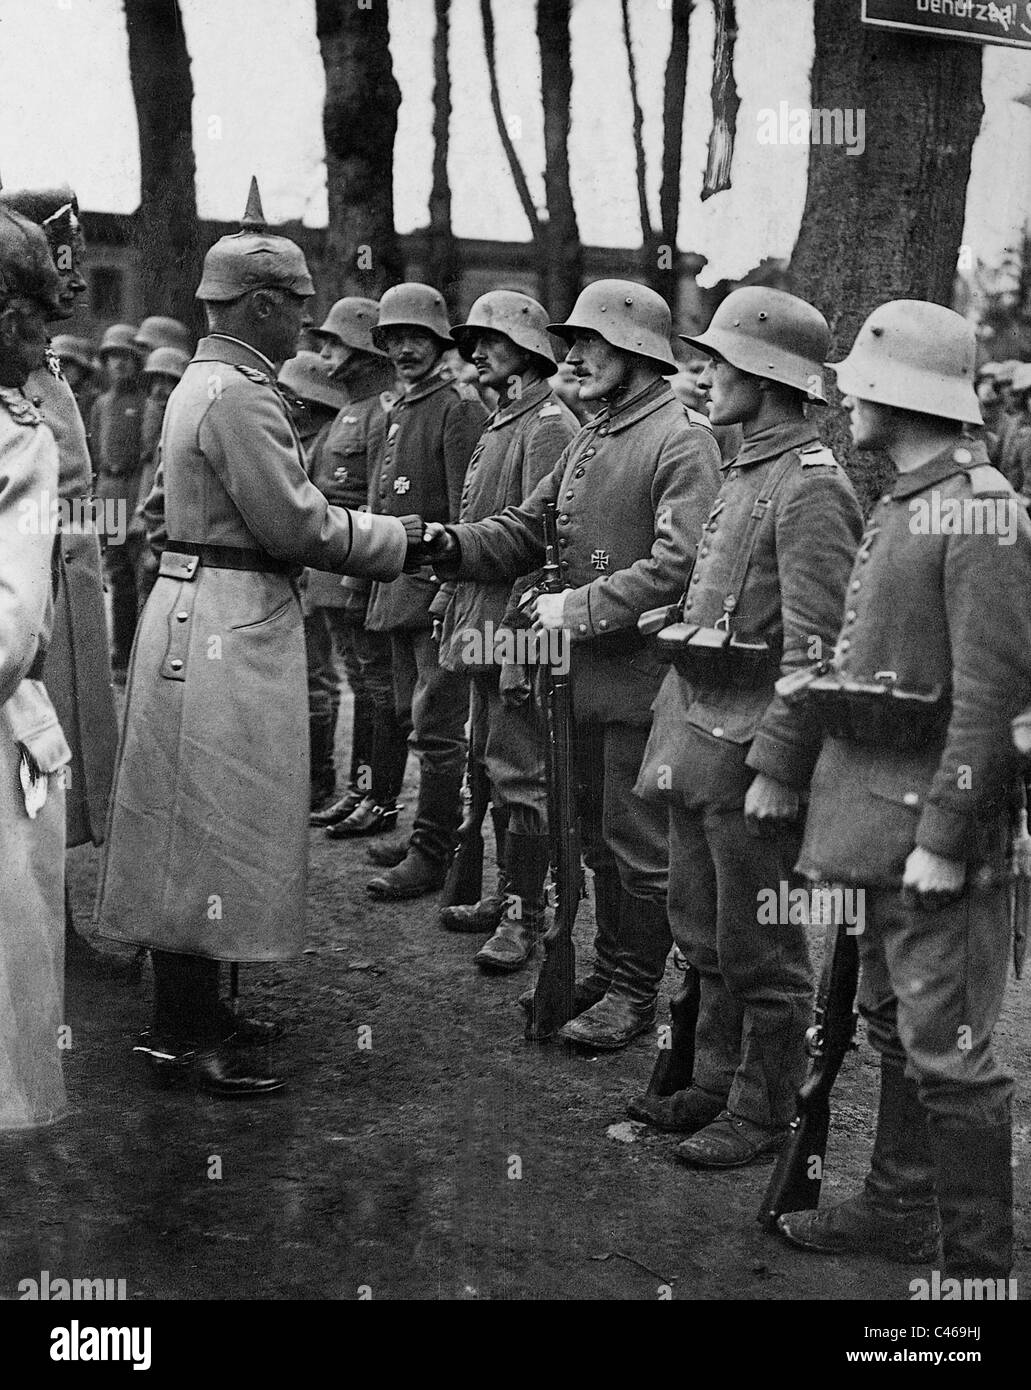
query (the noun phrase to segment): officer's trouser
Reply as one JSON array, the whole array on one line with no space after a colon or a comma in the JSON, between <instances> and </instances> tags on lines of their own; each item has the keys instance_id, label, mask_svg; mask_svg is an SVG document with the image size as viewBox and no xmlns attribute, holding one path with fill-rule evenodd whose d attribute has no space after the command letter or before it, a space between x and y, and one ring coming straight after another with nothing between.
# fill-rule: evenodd
<instances>
[{"instance_id":1,"label":"officer's trouser","mask_svg":"<svg viewBox=\"0 0 1031 1390\"><path fill-rule=\"evenodd\" d=\"M697 1029L694 1086L722 1099L732 1113L764 1126L787 1125L793 1117L796 1092L805 1072L804 1034L811 1020L812 982L804 924L796 923L759 924L759 909L771 888L779 901L780 884L790 885L800 834L796 827L774 838L760 838L747 832L742 806L719 809L688 805L678 797L669 808L670 893L669 910L674 940L700 977L700 1005Z\"/></svg>"}]
</instances>

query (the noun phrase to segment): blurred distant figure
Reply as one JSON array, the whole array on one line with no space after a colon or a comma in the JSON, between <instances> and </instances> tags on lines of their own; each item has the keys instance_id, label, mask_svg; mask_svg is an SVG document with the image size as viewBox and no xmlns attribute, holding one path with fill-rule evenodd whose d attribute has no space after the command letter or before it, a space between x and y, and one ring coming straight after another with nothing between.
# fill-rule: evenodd
<instances>
[{"instance_id":1,"label":"blurred distant figure","mask_svg":"<svg viewBox=\"0 0 1031 1390\"><path fill-rule=\"evenodd\" d=\"M96 368L94 347L88 339L72 335L60 334L52 339L50 346L60 365L62 375L69 385L84 423L88 422L93 405L100 391Z\"/></svg>"},{"instance_id":2,"label":"blurred distant figure","mask_svg":"<svg viewBox=\"0 0 1031 1390\"><path fill-rule=\"evenodd\" d=\"M159 561L147 545L143 509L154 483L159 461L159 445L166 405L170 394L181 378L191 357L186 351L170 346L161 346L150 352L141 374L141 381L146 392L141 429L140 471L134 511L129 521L128 534L136 568L137 604L141 612L156 579Z\"/></svg>"},{"instance_id":3,"label":"blurred distant figure","mask_svg":"<svg viewBox=\"0 0 1031 1390\"><path fill-rule=\"evenodd\" d=\"M134 342L144 357L160 348L172 348L186 355L187 359L192 356L195 345L194 335L185 324L174 318L156 315L145 318L136 333Z\"/></svg>"},{"instance_id":4,"label":"blurred distant figure","mask_svg":"<svg viewBox=\"0 0 1031 1390\"><path fill-rule=\"evenodd\" d=\"M590 413L580 398L578 381L572 366L563 359L558 365L556 373L549 380L549 385L556 395L574 415L582 426L590 417Z\"/></svg>"},{"instance_id":5,"label":"blurred distant figure","mask_svg":"<svg viewBox=\"0 0 1031 1390\"><path fill-rule=\"evenodd\" d=\"M143 352L136 344L136 327L117 323L106 330L99 349L107 387L94 403L90 420L90 443L97 477L96 494L101 501L118 503L127 514L135 508L139 478L143 397L140 382ZM124 684L137 618L136 562L140 547L139 540L129 540L125 515L125 543L105 545L104 566L112 604L112 666L116 682Z\"/></svg>"}]
</instances>

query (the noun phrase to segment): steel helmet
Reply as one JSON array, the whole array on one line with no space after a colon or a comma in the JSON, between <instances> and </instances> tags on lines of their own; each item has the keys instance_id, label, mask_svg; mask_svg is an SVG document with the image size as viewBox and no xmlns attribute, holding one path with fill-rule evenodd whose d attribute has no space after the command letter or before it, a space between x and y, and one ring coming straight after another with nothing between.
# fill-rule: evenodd
<instances>
[{"instance_id":1,"label":"steel helmet","mask_svg":"<svg viewBox=\"0 0 1031 1390\"><path fill-rule=\"evenodd\" d=\"M388 327L416 327L429 331L446 346L454 346L444 297L431 286L415 282L409 282L392 287L385 292L379 305L377 326L372 329L372 339L380 349L384 345L383 330Z\"/></svg>"},{"instance_id":2,"label":"steel helmet","mask_svg":"<svg viewBox=\"0 0 1031 1390\"><path fill-rule=\"evenodd\" d=\"M170 346L163 346L155 349L148 354L143 370L143 375L162 375L181 379L186 368L190 361L190 354Z\"/></svg>"},{"instance_id":3,"label":"steel helmet","mask_svg":"<svg viewBox=\"0 0 1031 1390\"><path fill-rule=\"evenodd\" d=\"M665 375L675 375L679 369L672 357L670 337L672 327L670 309L663 298L648 287L634 281L614 280L598 280L583 288L566 323L548 325L548 330L570 344L579 329L594 331L608 343L624 351L648 358Z\"/></svg>"},{"instance_id":4,"label":"steel helmet","mask_svg":"<svg viewBox=\"0 0 1031 1390\"><path fill-rule=\"evenodd\" d=\"M93 346L87 339L67 334L59 334L51 340L50 347L53 353L62 361L72 361L84 369L92 372L95 367Z\"/></svg>"},{"instance_id":5,"label":"steel helmet","mask_svg":"<svg viewBox=\"0 0 1031 1390\"><path fill-rule=\"evenodd\" d=\"M999 365L995 373L995 381L997 386L1008 386L1012 381L1014 373L1017 367L1021 365L1019 361L1013 360L1008 360Z\"/></svg>"},{"instance_id":6,"label":"steel helmet","mask_svg":"<svg viewBox=\"0 0 1031 1390\"><path fill-rule=\"evenodd\" d=\"M164 347L170 347L191 356L194 342L193 336L185 324L174 318L155 315L145 318L136 335L136 344L148 352Z\"/></svg>"},{"instance_id":7,"label":"steel helmet","mask_svg":"<svg viewBox=\"0 0 1031 1390\"><path fill-rule=\"evenodd\" d=\"M1031 363L1017 363L1014 369L1010 385L1012 392L1020 393L1031 390Z\"/></svg>"},{"instance_id":8,"label":"steel helmet","mask_svg":"<svg viewBox=\"0 0 1031 1390\"><path fill-rule=\"evenodd\" d=\"M987 378L996 378L1003 364L993 361L984 362L977 370L976 377L978 381Z\"/></svg>"},{"instance_id":9,"label":"steel helmet","mask_svg":"<svg viewBox=\"0 0 1031 1390\"><path fill-rule=\"evenodd\" d=\"M877 307L864 322L847 357L841 363L829 364L836 373L839 388L843 394L902 409L977 425L984 424L973 386L977 341L972 326L957 313L941 305L919 300L895 300Z\"/></svg>"},{"instance_id":10,"label":"steel helmet","mask_svg":"<svg viewBox=\"0 0 1031 1390\"><path fill-rule=\"evenodd\" d=\"M303 297L313 295L314 288L302 250L297 244L287 238L268 233L256 179L252 177L246 208L238 233L224 236L209 249L204 260L202 280L195 293L197 299L212 302L231 301L250 291L261 288L281 288Z\"/></svg>"},{"instance_id":11,"label":"steel helmet","mask_svg":"<svg viewBox=\"0 0 1031 1390\"><path fill-rule=\"evenodd\" d=\"M379 309L379 303L372 299L357 297L346 297L339 300L332 306L320 328L310 330L313 337L319 339L325 336L333 336L347 347L381 357L387 356L373 341L373 332L377 324Z\"/></svg>"},{"instance_id":12,"label":"steel helmet","mask_svg":"<svg viewBox=\"0 0 1031 1390\"><path fill-rule=\"evenodd\" d=\"M330 379L330 367L318 353L302 350L284 363L278 375L279 384L304 401L327 406L337 411L347 404L348 398L346 393Z\"/></svg>"},{"instance_id":13,"label":"steel helmet","mask_svg":"<svg viewBox=\"0 0 1031 1390\"><path fill-rule=\"evenodd\" d=\"M709 355L715 354L739 370L792 387L821 402L826 402L823 383L823 366L830 344L830 329L822 314L807 302L782 290L763 286L745 286L730 293L717 308L705 332L697 338L679 334L683 341Z\"/></svg>"},{"instance_id":14,"label":"steel helmet","mask_svg":"<svg viewBox=\"0 0 1031 1390\"><path fill-rule=\"evenodd\" d=\"M145 356L144 351L136 342L137 329L135 325L117 323L110 326L104 333L99 346L98 353L102 360L106 353L116 351L125 352L141 360Z\"/></svg>"},{"instance_id":15,"label":"steel helmet","mask_svg":"<svg viewBox=\"0 0 1031 1390\"><path fill-rule=\"evenodd\" d=\"M502 334L534 356L549 378L557 369L554 351L548 336L547 313L541 304L527 295L516 291L498 290L480 296L472 305L466 322L453 328L452 335L463 358L469 362L480 329L488 329Z\"/></svg>"}]
</instances>

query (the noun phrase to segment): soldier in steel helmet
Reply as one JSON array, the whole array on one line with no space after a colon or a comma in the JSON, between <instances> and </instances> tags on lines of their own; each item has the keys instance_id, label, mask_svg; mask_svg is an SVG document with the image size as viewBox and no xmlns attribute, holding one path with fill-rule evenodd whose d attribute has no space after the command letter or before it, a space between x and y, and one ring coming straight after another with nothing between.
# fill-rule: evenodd
<instances>
[{"instance_id":1,"label":"soldier in steel helmet","mask_svg":"<svg viewBox=\"0 0 1031 1390\"><path fill-rule=\"evenodd\" d=\"M1002 445L998 452L997 463L999 470L1016 491L1031 498L1031 363L1017 363L1012 366L1007 393L1009 408L1008 424Z\"/></svg>"},{"instance_id":2,"label":"soldier in steel helmet","mask_svg":"<svg viewBox=\"0 0 1031 1390\"><path fill-rule=\"evenodd\" d=\"M176 318L160 315L152 315L145 318L135 333L134 341L145 357L161 348L169 348L185 354L188 358L192 355L195 344L195 338L188 326Z\"/></svg>"},{"instance_id":3,"label":"soldier in steel helmet","mask_svg":"<svg viewBox=\"0 0 1031 1390\"><path fill-rule=\"evenodd\" d=\"M366 628L390 635L396 717L420 763L420 785L415 819L408 843L373 846L368 857L385 870L367 883L369 895L383 899L414 898L442 886L460 818L460 800L466 753L465 726L469 700L467 675L444 668L439 662L431 606L440 586L430 564L390 584L375 584L369 603ZM390 407L382 451L375 470L370 497L373 511L391 515L412 511L432 521L457 520L466 470L487 414L476 390L458 381L443 356L454 345L443 296L430 286L408 282L389 289L381 300L372 341L388 355L404 388Z\"/></svg>"},{"instance_id":4,"label":"soldier in steel helmet","mask_svg":"<svg viewBox=\"0 0 1031 1390\"><path fill-rule=\"evenodd\" d=\"M387 633L367 631L364 623L372 581L353 575L341 581L313 574L308 593L319 608L324 631L323 644L331 662L334 650L339 657L353 695L351 757L346 789L312 816L312 824L325 827L328 836L335 839L380 833L394 826L400 808L398 801L407 758L405 731L399 726L394 708L390 637ZM387 355L373 341L379 306L376 300L354 296L336 301L319 328L311 330L332 383L346 394L346 405L338 411L325 440L314 480L335 504L367 508L372 475L383 449L386 427L384 400L391 400L395 373ZM329 732L330 752L336 719L335 707Z\"/></svg>"},{"instance_id":5,"label":"soldier in steel helmet","mask_svg":"<svg viewBox=\"0 0 1031 1390\"><path fill-rule=\"evenodd\" d=\"M790 880L799 842L801 805L819 749L818 731L774 693L775 680L830 651L840 622L848 574L861 530L861 512L851 485L806 414L806 401L823 401L822 366L831 335L816 308L780 290L748 286L733 292L719 306L705 334L685 341L711 359L700 381L714 425L741 424L743 445L723 471L723 484L705 526L697 561L679 609L684 627L670 633L674 663L656 700L654 724L637 791L668 801L671 869L669 903L674 936L700 988L692 1084L666 1097L646 1095L630 1104L631 1116L689 1136L676 1149L678 1159L702 1169L741 1167L782 1145L805 1066L804 1037L811 1018L812 986L804 923L760 916L761 904Z\"/></svg>"},{"instance_id":6,"label":"soldier in steel helmet","mask_svg":"<svg viewBox=\"0 0 1031 1390\"><path fill-rule=\"evenodd\" d=\"M665 668L653 646L636 628L642 612L674 601L681 590L717 488L718 448L708 426L690 421L664 379L678 371L670 351L670 309L654 291L630 281L602 280L585 287L566 322L548 327L565 341L584 404L596 412L523 505L481 522L426 530L440 569L464 581L511 582L543 561L542 513L547 502L556 501L562 574L569 587L560 594L542 594L533 601L536 629L563 633L569 647L580 813L587 865L593 870L596 927L594 968L576 985L577 1016L560 1030L561 1037L591 1050L617 1050L651 1026L671 939L667 910L668 852L665 808L632 794L649 733L650 710Z\"/></svg>"},{"instance_id":7,"label":"soldier in steel helmet","mask_svg":"<svg viewBox=\"0 0 1031 1390\"><path fill-rule=\"evenodd\" d=\"M145 504L153 488L159 462L159 442L169 396L181 379L190 360L190 352L169 345L156 347L149 352L141 373L141 382L146 393L141 434L141 465L134 509L129 522L129 532L135 552L138 607L141 613L157 576L159 559L146 542Z\"/></svg>"},{"instance_id":8,"label":"soldier in steel helmet","mask_svg":"<svg viewBox=\"0 0 1031 1390\"><path fill-rule=\"evenodd\" d=\"M489 782L498 866L497 888L475 904L447 906L440 921L448 930L478 932L489 937L473 958L486 971L513 972L528 960L544 921L544 879L549 866L541 718L530 670L513 660L502 666L507 639L514 655L514 634L504 626L512 584L468 581L445 585L431 607L441 614L440 664L471 675L470 757ZM466 323L451 330L463 358L475 367L481 385L496 393L498 403L472 456L463 490L459 522L472 523L522 504L551 471L580 424L558 399L548 381L557 370L544 307L524 293L502 290L484 294L472 305Z\"/></svg>"},{"instance_id":9,"label":"soldier in steel helmet","mask_svg":"<svg viewBox=\"0 0 1031 1390\"><path fill-rule=\"evenodd\" d=\"M870 1168L862 1191L832 1206L781 1216L778 1229L794 1246L831 1255L876 1254L902 1263L937 1261L940 1238L948 1277L1005 1278L1012 1264L1011 1078L992 1053L992 1036L1006 985L1011 940L1006 881L1008 791L1018 771L1009 723L1031 698L1031 524L1010 485L988 462L983 442L962 435L982 420L973 384L976 339L964 318L939 305L905 299L881 305L865 321L847 357L835 367L857 446L886 452L898 470L868 521L848 587L848 605L828 675L801 695L827 732L814 776L799 869L809 877L863 886L859 1005L881 1064L880 1104Z\"/></svg>"},{"instance_id":10,"label":"soldier in steel helmet","mask_svg":"<svg viewBox=\"0 0 1031 1390\"><path fill-rule=\"evenodd\" d=\"M94 348L89 339L75 335L58 334L51 340L51 350L58 361L62 375L70 387L84 423L89 419L93 403L99 394L97 379Z\"/></svg>"},{"instance_id":11,"label":"soldier in steel helmet","mask_svg":"<svg viewBox=\"0 0 1031 1390\"><path fill-rule=\"evenodd\" d=\"M103 335L98 350L107 386L94 403L89 422L90 444L96 476L96 496L101 502L121 507L128 514L134 508L139 484L144 398L140 376L146 352L136 344L136 326L120 323L110 326ZM111 599L112 627L111 663L117 683L124 683L138 614L136 573L140 547L138 541L123 533L121 544L116 537L107 537L104 549L104 568Z\"/></svg>"},{"instance_id":12,"label":"soldier in steel helmet","mask_svg":"<svg viewBox=\"0 0 1031 1390\"><path fill-rule=\"evenodd\" d=\"M4 1000L0 1045L0 1130L32 1128L58 1120L67 1110L58 1037L64 1020L62 940L65 827L63 774L71 754L41 676L53 611L51 578L54 537L50 526L26 523L58 488L59 462L54 436L25 390L29 374L45 369L46 319L59 315L61 287L43 232L29 220L0 205L0 859L3 889L0 893L0 994Z\"/></svg>"},{"instance_id":13,"label":"soldier in steel helmet","mask_svg":"<svg viewBox=\"0 0 1031 1390\"><path fill-rule=\"evenodd\" d=\"M405 563L409 535L418 543L419 518L374 517L332 506L306 476L300 443L276 383L277 368L294 353L312 283L300 247L266 228L254 181L240 233L224 237L207 252L198 293L210 326L167 405L158 477L146 510L162 562L135 644L97 911L102 935L152 949L155 983L153 1025L140 1045L162 1079L189 1079L217 1095L264 1094L283 1082L234 1060L234 1050L267 1041L279 1030L232 1015L219 1001L219 961L274 961L299 955L303 936L310 789L307 730L297 716L305 701L306 667L296 580L303 566L393 578Z\"/></svg>"},{"instance_id":14,"label":"soldier in steel helmet","mask_svg":"<svg viewBox=\"0 0 1031 1390\"><path fill-rule=\"evenodd\" d=\"M43 676L72 753L65 789L67 847L102 843L118 737L104 600L100 539L93 521L93 479L84 421L57 349L68 341L55 337L45 364L30 373L25 389L56 439L60 466L57 493L68 516L62 516L56 553L57 586L52 627ZM58 275L59 289L52 316L57 322L70 319L87 287L82 268L85 246L74 190L63 187L4 191L0 201L42 227ZM72 973L117 974L115 963L101 958L75 929L70 900L66 900L65 966ZM79 358L89 361L88 345L74 339Z\"/></svg>"}]
</instances>

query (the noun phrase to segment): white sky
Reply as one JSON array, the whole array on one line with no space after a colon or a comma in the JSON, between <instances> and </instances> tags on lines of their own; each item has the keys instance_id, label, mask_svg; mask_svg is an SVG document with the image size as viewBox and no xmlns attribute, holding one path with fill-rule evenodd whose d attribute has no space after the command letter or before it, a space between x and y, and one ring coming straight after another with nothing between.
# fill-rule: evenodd
<instances>
[{"instance_id":1,"label":"white sky","mask_svg":"<svg viewBox=\"0 0 1031 1390\"><path fill-rule=\"evenodd\" d=\"M321 116L324 81L314 25L314 0L180 0L195 87L193 125L200 215L231 220L240 215L251 171L257 172L270 221L298 218L324 226L326 205ZM87 209L130 213L139 201L139 162L121 0L0 0L0 172L7 186L69 180ZM761 107L807 107L812 47L812 0L738 0L737 82L742 99L733 189L702 204L698 198L708 136L713 20L711 0L698 0L692 22L682 185L680 246L709 256L704 282L746 274L764 255L790 255L805 198L806 146L760 146L754 138ZM630 248L640 244L632 144L630 98L618 0L574 0L571 30L574 73L570 154L574 195L582 238L588 243ZM460 236L525 240L529 233L494 129L477 0L452 0L453 113L450 164L455 232ZM1031 186L1022 175L1031 161L1031 111L1012 99L1031 87L1031 52L985 48L985 121L975 151L964 238L980 256L995 261L1031 211ZM401 232L426 224L430 173L433 0L390 0L391 47L402 98L395 161L396 220ZM503 106L535 198L543 202L543 151L533 0L494 0ZM670 16L665 0L631 0L631 19L645 127L652 218L658 220L663 72L669 44Z\"/></svg>"}]
</instances>

